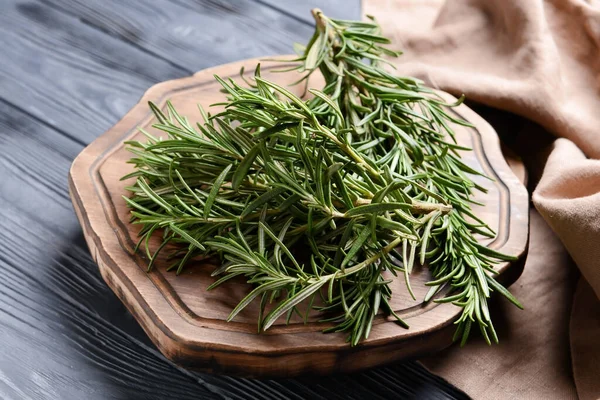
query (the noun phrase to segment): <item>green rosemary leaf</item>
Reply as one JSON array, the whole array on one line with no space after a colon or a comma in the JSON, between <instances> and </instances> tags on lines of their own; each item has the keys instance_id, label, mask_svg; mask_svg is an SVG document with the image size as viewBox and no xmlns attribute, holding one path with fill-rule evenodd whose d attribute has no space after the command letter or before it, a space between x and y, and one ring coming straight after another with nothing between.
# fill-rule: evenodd
<instances>
[{"instance_id":1,"label":"green rosemary leaf","mask_svg":"<svg viewBox=\"0 0 600 400\"><path fill-rule=\"evenodd\" d=\"M315 89L309 89L309 92L323 100L323 101L331 107L334 112L339 118L340 122L344 120L344 117L341 112L336 103L332 101L329 97L320 91Z\"/></svg>"},{"instance_id":2,"label":"green rosemary leaf","mask_svg":"<svg viewBox=\"0 0 600 400\"><path fill-rule=\"evenodd\" d=\"M261 131L255 134L254 137L257 140L266 138L274 134L285 130L297 126L297 123L293 122L289 123L284 123L278 122L277 124L270 128Z\"/></svg>"},{"instance_id":3,"label":"green rosemary leaf","mask_svg":"<svg viewBox=\"0 0 600 400\"><path fill-rule=\"evenodd\" d=\"M212 290L225 282L238 276L246 274L242 271L239 272L229 273L228 274L223 276L214 282L206 288L207 291Z\"/></svg>"},{"instance_id":4,"label":"green rosemary leaf","mask_svg":"<svg viewBox=\"0 0 600 400\"><path fill-rule=\"evenodd\" d=\"M321 279L309 285L282 303L268 314L262 324L264 330L266 330L281 316L311 296L325 284L327 283L328 279Z\"/></svg>"},{"instance_id":5,"label":"green rosemary leaf","mask_svg":"<svg viewBox=\"0 0 600 400\"><path fill-rule=\"evenodd\" d=\"M244 297L232 311L228 317L227 321L233 320L239 313L259 295L283 288L294 280L290 279L282 278L284 279L274 279L267 282L257 287L253 290L245 297Z\"/></svg>"},{"instance_id":6,"label":"green rosemary leaf","mask_svg":"<svg viewBox=\"0 0 600 400\"><path fill-rule=\"evenodd\" d=\"M320 57L322 51L325 44L325 35L322 33L316 33L317 37L315 41L311 44L310 49L307 54L304 63L304 68L307 70L313 70L318 65L318 61Z\"/></svg>"},{"instance_id":7,"label":"green rosemary leaf","mask_svg":"<svg viewBox=\"0 0 600 400\"><path fill-rule=\"evenodd\" d=\"M481 253L501 260L508 261L516 261L517 259L516 257L507 255L496 251L486 246L476 243L475 246L479 251Z\"/></svg>"},{"instance_id":8,"label":"green rosemary leaf","mask_svg":"<svg viewBox=\"0 0 600 400\"><path fill-rule=\"evenodd\" d=\"M496 281L493 277L487 276L486 278L488 283L492 289L500 293L520 309L524 309L523 305L504 287Z\"/></svg>"},{"instance_id":9,"label":"green rosemary leaf","mask_svg":"<svg viewBox=\"0 0 600 400\"><path fill-rule=\"evenodd\" d=\"M259 222L259 225L264 231L274 241L276 245L274 251L275 254L278 254L279 250L283 251L287 255L290 260L295 265L296 269L301 270L301 268L295 258L287 247L282 241L283 236L284 237L287 230L293 221L293 218L290 218L285 224L282 229L279 237L274 234L263 222Z\"/></svg>"},{"instance_id":10,"label":"green rosemary leaf","mask_svg":"<svg viewBox=\"0 0 600 400\"><path fill-rule=\"evenodd\" d=\"M199 242L184 230L175 225L176 224L171 223L169 226L171 230L178 234L179 235L191 244L198 248L199 249L204 250L206 249L204 245Z\"/></svg>"},{"instance_id":11,"label":"green rosemary leaf","mask_svg":"<svg viewBox=\"0 0 600 400\"><path fill-rule=\"evenodd\" d=\"M234 190L237 190L249 171L253 164L256 158L260 151L260 144L256 144L245 156L237 168L233 176L232 181L232 186Z\"/></svg>"},{"instance_id":12,"label":"green rosemary leaf","mask_svg":"<svg viewBox=\"0 0 600 400\"><path fill-rule=\"evenodd\" d=\"M168 119L167 118L159 107L157 106L152 102L148 102L149 107L155 116L159 123L164 124L168 123Z\"/></svg>"},{"instance_id":13,"label":"green rosemary leaf","mask_svg":"<svg viewBox=\"0 0 600 400\"><path fill-rule=\"evenodd\" d=\"M277 197L283 193L286 192L286 188L282 187L276 187L264 193L251 202L244 210L240 216L242 218L246 217L255 210L260 207Z\"/></svg>"},{"instance_id":14,"label":"green rosemary leaf","mask_svg":"<svg viewBox=\"0 0 600 400\"><path fill-rule=\"evenodd\" d=\"M368 238L369 237L371 228L368 225L363 227L360 233L354 241L352 246L346 255L341 264L342 271L344 271L344 267L353 259Z\"/></svg>"},{"instance_id":15,"label":"green rosemary leaf","mask_svg":"<svg viewBox=\"0 0 600 400\"><path fill-rule=\"evenodd\" d=\"M213 184L211 190L207 199L206 200L204 208L204 219L208 218L212 207L216 197L225 179L225 178L232 166L231 164L226 167L216 179Z\"/></svg>"},{"instance_id":16,"label":"green rosemary leaf","mask_svg":"<svg viewBox=\"0 0 600 400\"><path fill-rule=\"evenodd\" d=\"M425 260L428 242L429 242L430 235L433 225L437 219L441 215L441 211L434 211L426 226L421 239L420 262L422 265L425 264Z\"/></svg>"}]
</instances>

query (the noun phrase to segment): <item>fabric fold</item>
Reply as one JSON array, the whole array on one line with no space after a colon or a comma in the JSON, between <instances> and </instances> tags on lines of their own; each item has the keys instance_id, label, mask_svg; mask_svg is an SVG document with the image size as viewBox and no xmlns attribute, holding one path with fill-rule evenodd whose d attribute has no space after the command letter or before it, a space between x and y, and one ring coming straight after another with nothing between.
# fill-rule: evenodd
<instances>
[{"instance_id":1,"label":"fabric fold","mask_svg":"<svg viewBox=\"0 0 600 400\"><path fill-rule=\"evenodd\" d=\"M513 113L540 125L554 136L563 137L553 144L539 184L533 195L533 202L546 223L532 213L530 252L523 277L510 289L527 299L526 310L521 312L507 311L503 320L508 327L500 346L489 348L476 343L463 350L453 348L423 363L476 398L500 398L504 395L556 398L572 397L573 377L580 399L600 399L600 359L596 358L600 352L599 326L600 266L600 160L600 0L594 0L404 0L364 0L364 13L375 16L396 48L405 52L394 63L399 74L419 77L432 86L457 95L465 94L469 100L506 112L504 121L500 117L493 124L497 131L506 131ZM526 131L508 133L505 139L513 143L528 143L527 148L515 149L526 161L533 160L536 170L544 167L546 141L535 142ZM565 248L574 260L584 279L577 290L571 278L563 278L578 269L571 265ZM540 284L548 291L548 296L529 297ZM553 329L559 341L553 344L547 341L545 329ZM539 314L548 313L548 325L539 324ZM545 230L549 233L547 240L535 241ZM564 354L570 347L572 366ZM565 307L574 295L573 308ZM560 240L548 239L555 234ZM521 370L527 364L531 369Z\"/></svg>"},{"instance_id":2,"label":"fabric fold","mask_svg":"<svg viewBox=\"0 0 600 400\"><path fill-rule=\"evenodd\" d=\"M555 143L541 179L533 195L533 202L540 213L560 238L579 267L583 275L599 298L600 295L600 160L590 160L571 142L565 139L558 139Z\"/></svg>"}]
</instances>

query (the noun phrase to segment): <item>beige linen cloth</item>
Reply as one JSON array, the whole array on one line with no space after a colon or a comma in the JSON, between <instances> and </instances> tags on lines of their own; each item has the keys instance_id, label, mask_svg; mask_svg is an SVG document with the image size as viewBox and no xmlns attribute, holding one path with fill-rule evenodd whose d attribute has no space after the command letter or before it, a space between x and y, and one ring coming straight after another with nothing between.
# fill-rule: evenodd
<instances>
[{"instance_id":1,"label":"beige linen cloth","mask_svg":"<svg viewBox=\"0 0 600 400\"><path fill-rule=\"evenodd\" d=\"M475 398L600 399L600 221L600 70L600 1L568 0L386 0L363 0L364 13L375 16L395 45L406 53L396 62L399 73L420 77L433 86L458 95L464 92L471 101L502 111L483 111L505 141L511 142L529 167L530 185L536 185L532 198L530 250L523 275L510 289L525 304L522 312L501 299L495 301L494 317L499 331L500 345L490 347L475 337L463 350L454 346L438 355L422 360L425 366ZM547 132L561 138L548 140Z\"/></svg>"}]
</instances>

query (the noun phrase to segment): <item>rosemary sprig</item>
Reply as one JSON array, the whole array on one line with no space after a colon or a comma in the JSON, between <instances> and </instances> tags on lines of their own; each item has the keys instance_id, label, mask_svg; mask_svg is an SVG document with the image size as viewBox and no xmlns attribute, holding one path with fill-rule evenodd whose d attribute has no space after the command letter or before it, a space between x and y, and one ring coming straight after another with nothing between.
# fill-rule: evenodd
<instances>
[{"instance_id":1,"label":"rosemary sprig","mask_svg":"<svg viewBox=\"0 0 600 400\"><path fill-rule=\"evenodd\" d=\"M480 244L473 234L495 236L491 229L471 212L473 190L485 190L468 177L479 173L460 161L460 150L468 150L456 144L452 124L469 125L452 115L445 101L416 79L396 76L382 68L383 56L399 55L381 45L387 43L375 22L334 21L315 9L316 31L294 68L302 72L301 82L318 69L326 81L322 90L310 89L313 98L305 101L284 88L261 77L259 66L248 87L216 77L228 97L223 111L213 116L200 109L205 122L193 126L168 103L166 112L151 104L157 123L153 126L167 135L159 139L146 133L148 140L127 142L136 170L123 178L136 178L131 198L124 198L132 209L132 223L142 224L139 243L144 245L151 269L160 251L170 243L177 245L171 268L179 272L192 258L219 255L223 265L213 272L220 277L209 289L242 275L255 287L231 312L230 320L255 299L260 301L259 331L267 329L280 317L303 313L299 306L306 304L305 319L313 308L322 312L325 320L335 323L328 331L345 331L352 346L369 335L374 317L380 310L396 318L400 325L408 327L394 312L389 303L392 293L383 271L402 274L412 295L409 277L415 263L429 266L434 277L426 301L430 301L446 284L452 289L448 296L433 301L450 302L462 308L455 338L468 339L472 323L476 322L488 343L497 340L486 303L492 291L500 292L519 307L517 300L492 278L496 261L512 259ZM147 243L157 230L163 233L163 242L153 254ZM275 302L273 307L267 314L265 305Z\"/></svg>"}]
</instances>

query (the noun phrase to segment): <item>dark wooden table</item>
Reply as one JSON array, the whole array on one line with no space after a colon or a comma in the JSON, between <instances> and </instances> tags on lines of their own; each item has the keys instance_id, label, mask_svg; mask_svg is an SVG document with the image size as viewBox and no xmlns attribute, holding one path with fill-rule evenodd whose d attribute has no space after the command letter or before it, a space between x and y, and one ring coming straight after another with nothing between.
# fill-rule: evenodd
<instances>
[{"instance_id":1,"label":"dark wooden table","mask_svg":"<svg viewBox=\"0 0 600 400\"><path fill-rule=\"evenodd\" d=\"M360 17L360 1L202 0L0 0L0 228L0 399L50 398L57 399L273 398L462 398L467 397L412 361L358 374L320 378L259 381L188 372L166 360L154 347L131 315L103 282L89 254L67 193L67 172L74 157L89 143L119 120L150 86L162 81L186 76L207 67L251 57L290 53L293 41L305 42L313 31L309 9L317 5L332 16L355 19Z\"/></svg>"}]
</instances>

